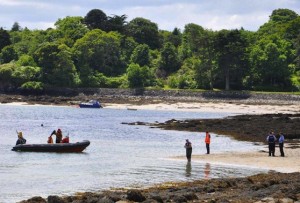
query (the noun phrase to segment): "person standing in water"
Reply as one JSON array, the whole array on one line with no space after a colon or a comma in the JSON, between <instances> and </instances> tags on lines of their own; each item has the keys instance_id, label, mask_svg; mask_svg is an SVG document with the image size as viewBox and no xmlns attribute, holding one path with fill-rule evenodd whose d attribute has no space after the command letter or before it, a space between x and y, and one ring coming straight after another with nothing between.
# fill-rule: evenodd
<instances>
[{"instance_id":1,"label":"person standing in water","mask_svg":"<svg viewBox=\"0 0 300 203\"><path fill-rule=\"evenodd\" d=\"M206 144L207 154L210 154L210 139L211 137L208 131L206 131L205 142Z\"/></svg>"},{"instance_id":2,"label":"person standing in water","mask_svg":"<svg viewBox=\"0 0 300 203\"><path fill-rule=\"evenodd\" d=\"M186 149L186 156L189 163L191 161L192 149L192 143L187 139L186 138L186 142L184 146Z\"/></svg>"}]
</instances>

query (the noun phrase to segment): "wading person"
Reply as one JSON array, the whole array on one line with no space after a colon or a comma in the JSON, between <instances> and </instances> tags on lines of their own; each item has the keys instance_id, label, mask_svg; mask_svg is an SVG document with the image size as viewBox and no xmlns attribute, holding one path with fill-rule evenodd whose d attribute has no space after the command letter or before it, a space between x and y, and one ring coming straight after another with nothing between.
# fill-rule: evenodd
<instances>
[{"instance_id":1,"label":"wading person","mask_svg":"<svg viewBox=\"0 0 300 203\"><path fill-rule=\"evenodd\" d=\"M211 137L208 131L206 131L205 142L206 144L207 154L210 154L210 139Z\"/></svg>"},{"instance_id":2,"label":"wading person","mask_svg":"<svg viewBox=\"0 0 300 203\"><path fill-rule=\"evenodd\" d=\"M278 141L279 143L279 145L281 157L284 157L284 155L285 157L283 148L284 146L284 136L282 132L280 132L280 136Z\"/></svg>"},{"instance_id":3,"label":"wading person","mask_svg":"<svg viewBox=\"0 0 300 203\"><path fill-rule=\"evenodd\" d=\"M192 149L192 143L187 139L186 138L186 142L184 146L186 149L186 156L189 163L191 161Z\"/></svg>"},{"instance_id":4,"label":"wading person","mask_svg":"<svg viewBox=\"0 0 300 203\"><path fill-rule=\"evenodd\" d=\"M270 132L268 136L267 135L267 139L269 150L269 156L275 156L275 146L276 138L274 134L274 132Z\"/></svg>"}]
</instances>

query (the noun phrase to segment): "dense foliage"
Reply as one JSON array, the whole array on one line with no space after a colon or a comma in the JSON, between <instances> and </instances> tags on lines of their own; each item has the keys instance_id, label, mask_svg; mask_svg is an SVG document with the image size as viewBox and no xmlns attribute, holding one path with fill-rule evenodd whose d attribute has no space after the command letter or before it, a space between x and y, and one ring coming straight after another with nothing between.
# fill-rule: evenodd
<instances>
[{"instance_id":1,"label":"dense foliage","mask_svg":"<svg viewBox=\"0 0 300 203\"><path fill-rule=\"evenodd\" d=\"M300 16L293 11L286 9L278 9L273 11L268 21L255 32L247 31L243 29L213 31L192 23L186 25L183 31L175 27L173 31L159 30L157 24L147 19L140 17L127 22L127 16L107 16L102 10L93 9L84 16L67 17L57 20L55 27L44 30L31 30L21 27L16 21L12 26L11 30L0 29L0 91L18 89L29 92L42 92L44 87L126 87L133 88L154 87L161 88L165 87L185 89L206 89L284 91L300 91Z\"/></svg>"}]
</instances>

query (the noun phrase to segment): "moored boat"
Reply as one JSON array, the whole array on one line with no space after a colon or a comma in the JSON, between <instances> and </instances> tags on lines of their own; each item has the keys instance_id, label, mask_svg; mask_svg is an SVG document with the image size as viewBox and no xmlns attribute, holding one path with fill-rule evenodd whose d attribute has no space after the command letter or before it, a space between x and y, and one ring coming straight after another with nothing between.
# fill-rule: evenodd
<instances>
[{"instance_id":1,"label":"moored boat","mask_svg":"<svg viewBox=\"0 0 300 203\"><path fill-rule=\"evenodd\" d=\"M91 100L88 102L84 103L80 103L79 106L81 108L103 108L99 101L95 100Z\"/></svg>"},{"instance_id":2,"label":"moored boat","mask_svg":"<svg viewBox=\"0 0 300 203\"><path fill-rule=\"evenodd\" d=\"M90 141L86 140L82 140L84 141L73 143L66 143L46 144L23 144L17 145L12 148L12 151L33 152L53 152L64 153L81 152L88 146L90 145Z\"/></svg>"}]
</instances>

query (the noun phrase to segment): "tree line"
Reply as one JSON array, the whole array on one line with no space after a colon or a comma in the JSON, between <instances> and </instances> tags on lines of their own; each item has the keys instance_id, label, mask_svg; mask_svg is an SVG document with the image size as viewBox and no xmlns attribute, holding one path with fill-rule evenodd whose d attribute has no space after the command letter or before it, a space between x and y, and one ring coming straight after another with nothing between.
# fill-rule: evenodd
<instances>
[{"instance_id":1,"label":"tree line","mask_svg":"<svg viewBox=\"0 0 300 203\"><path fill-rule=\"evenodd\" d=\"M107 16L101 9L92 9L84 17L76 16L68 16L55 22L55 28L49 28L45 30L31 30L21 27L17 21L12 26L11 30L0 29L0 91L6 91L20 89L25 91L42 92L45 87L79 87L142 88L146 87L159 88L198 89L210 90L214 89L233 90L279 91L300 91L300 16L292 10L286 9L278 9L274 10L265 24L261 25L257 32L241 29L212 31L194 23L185 24L184 31L174 27L174 31L159 30L157 24L147 19L139 17L127 22L127 15L119 15Z\"/></svg>"}]
</instances>

